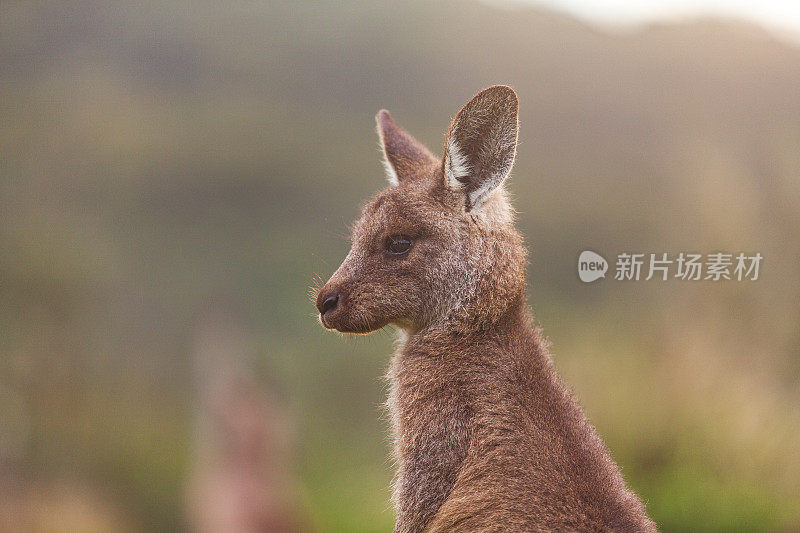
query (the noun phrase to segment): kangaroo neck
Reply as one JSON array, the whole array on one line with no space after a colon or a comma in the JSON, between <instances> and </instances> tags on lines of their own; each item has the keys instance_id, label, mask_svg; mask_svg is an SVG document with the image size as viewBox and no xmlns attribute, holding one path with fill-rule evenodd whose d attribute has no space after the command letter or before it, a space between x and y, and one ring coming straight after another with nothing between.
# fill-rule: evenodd
<instances>
[{"instance_id":1,"label":"kangaroo neck","mask_svg":"<svg viewBox=\"0 0 800 533\"><path fill-rule=\"evenodd\" d=\"M444 355L444 352L458 352L473 351L484 343L501 341L512 336L534 331L530 312L526 305L524 291L521 291L511 299L499 305L496 302L492 309L473 312L468 308L459 313L455 313L443 320L436 321L416 331L406 331L405 338L401 351L412 350L416 348L426 348L433 351L430 355Z\"/></svg>"}]
</instances>

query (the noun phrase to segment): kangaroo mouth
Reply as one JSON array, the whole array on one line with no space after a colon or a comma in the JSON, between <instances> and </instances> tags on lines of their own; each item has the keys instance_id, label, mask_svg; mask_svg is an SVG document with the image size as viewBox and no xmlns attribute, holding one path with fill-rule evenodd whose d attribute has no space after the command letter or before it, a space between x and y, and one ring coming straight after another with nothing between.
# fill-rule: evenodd
<instances>
[{"instance_id":1,"label":"kangaroo mouth","mask_svg":"<svg viewBox=\"0 0 800 533\"><path fill-rule=\"evenodd\" d=\"M346 320L342 320L339 316L327 316L320 313L319 320L322 326L329 330L335 330L343 334L366 335L385 327L386 323L371 324L366 322L356 324Z\"/></svg>"}]
</instances>

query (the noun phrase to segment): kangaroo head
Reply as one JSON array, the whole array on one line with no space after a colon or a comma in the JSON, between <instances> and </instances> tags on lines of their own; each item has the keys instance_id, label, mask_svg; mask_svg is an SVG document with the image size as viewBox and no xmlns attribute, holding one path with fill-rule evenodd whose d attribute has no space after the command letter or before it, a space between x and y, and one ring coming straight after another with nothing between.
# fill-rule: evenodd
<instances>
[{"instance_id":1,"label":"kangaroo head","mask_svg":"<svg viewBox=\"0 0 800 533\"><path fill-rule=\"evenodd\" d=\"M381 110L376 117L386 172L391 186L379 193L366 204L352 231L350 253L318 294L317 304L322 324L327 328L349 333L368 333L391 323L411 332L446 325L462 330L491 324L504 313L513 300L524 293L525 251L513 226L513 213L502 186L512 167L515 155L518 129L518 100L513 90L505 86L493 86L478 93L459 111L446 134L443 159L437 158L425 147L395 123L387 111Z\"/></svg>"}]
</instances>

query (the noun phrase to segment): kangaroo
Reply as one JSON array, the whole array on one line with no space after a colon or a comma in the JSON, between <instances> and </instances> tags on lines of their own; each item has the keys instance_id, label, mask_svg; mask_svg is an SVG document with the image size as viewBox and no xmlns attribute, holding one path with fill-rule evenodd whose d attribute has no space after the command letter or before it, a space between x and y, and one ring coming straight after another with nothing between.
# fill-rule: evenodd
<instances>
[{"instance_id":1,"label":"kangaroo","mask_svg":"<svg viewBox=\"0 0 800 533\"><path fill-rule=\"evenodd\" d=\"M350 252L315 299L323 327L346 333L366 334L390 324L397 326L401 338L388 370L390 389L387 407L394 435L396 533L458 531L657 531L639 498L627 488L619 468L552 365L547 344L526 305L526 250L514 225L514 214L503 186L514 162L518 133L518 96L509 86L492 86L478 93L457 113L445 136L443 159L436 156L395 123L386 109L375 116L390 186L368 201L353 229Z\"/></svg>"}]
</instances>

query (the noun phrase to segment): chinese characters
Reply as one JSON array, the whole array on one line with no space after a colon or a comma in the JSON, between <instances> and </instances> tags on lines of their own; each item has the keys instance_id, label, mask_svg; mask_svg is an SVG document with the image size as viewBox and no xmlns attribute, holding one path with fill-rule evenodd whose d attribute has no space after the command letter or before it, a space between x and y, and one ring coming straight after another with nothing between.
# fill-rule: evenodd
<instances>
[{"instance_id":1,"label":"chinese characters","mask_svg":"<svg viewBox=\"0 0 800 533\"><path fill-rule=\"evenodd\" d=\"M657 279L665 281L671 278L686 281L695 281L704 280L717 281L721 280L754 281L758 280L760 265L763 257L759 252L749 256L743 252L737 254L717 252L704 255L681 252L674 257L666 253L630 253L624 252L617 255L614 279L620 281L633 281Z\"/></svg>"}]
</instances>

